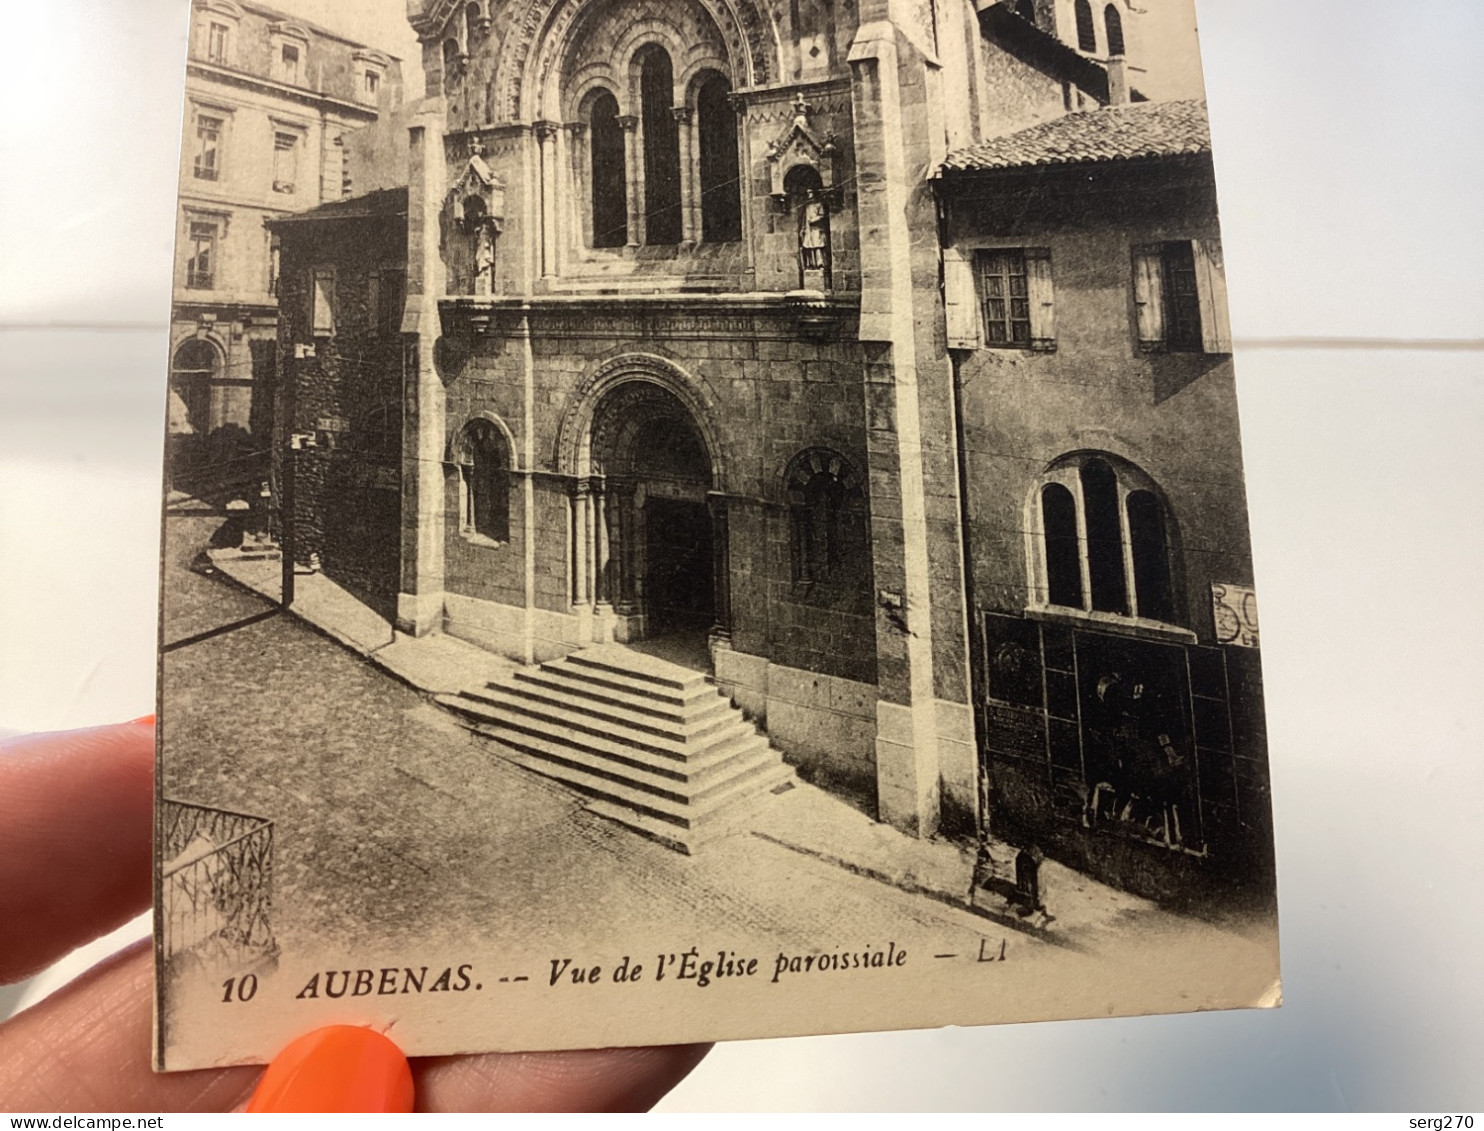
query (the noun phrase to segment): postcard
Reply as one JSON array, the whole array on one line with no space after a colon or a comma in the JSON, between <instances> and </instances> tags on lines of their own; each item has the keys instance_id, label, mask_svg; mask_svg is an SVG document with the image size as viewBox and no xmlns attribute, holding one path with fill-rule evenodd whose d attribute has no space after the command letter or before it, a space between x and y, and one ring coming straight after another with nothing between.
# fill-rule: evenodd
<instances>
[{"instance_id":1,"label":"postcard","mask_svg":"<svg viewBox=\"0 0 1484 1131\"><path fill-rule=\"evenodd\" d=\"M170 348L163 547L156 862L157 1068L263 1062L300 1033L331 1022L376 1026L411 1055L594 1047L1271 1006L1280 1000L1273 845L1256 605L1216 195L1193 6L1183 0L534 0L527 4L434 0L192 0Z\"/></svg>"}]
</instances>

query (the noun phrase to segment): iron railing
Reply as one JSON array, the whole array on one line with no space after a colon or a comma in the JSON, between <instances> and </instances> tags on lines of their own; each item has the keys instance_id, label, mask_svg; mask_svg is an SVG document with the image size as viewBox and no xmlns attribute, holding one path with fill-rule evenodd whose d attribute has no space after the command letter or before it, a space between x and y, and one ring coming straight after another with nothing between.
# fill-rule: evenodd
<instances>
[{"instance_id":1,"label":"iron railing","mask_svg":"<svg viewBox=\"0 0 1484 1131\"><path fill-rule=\"evenodd\" d=\"M239 967L276 960L278 949L271 923L273 901L274 823L262 817L162 798L157 809L158 856L161 862L161 946L166 964L188 958L213 966L224 963Z\"/></svg>"}]
</instances>

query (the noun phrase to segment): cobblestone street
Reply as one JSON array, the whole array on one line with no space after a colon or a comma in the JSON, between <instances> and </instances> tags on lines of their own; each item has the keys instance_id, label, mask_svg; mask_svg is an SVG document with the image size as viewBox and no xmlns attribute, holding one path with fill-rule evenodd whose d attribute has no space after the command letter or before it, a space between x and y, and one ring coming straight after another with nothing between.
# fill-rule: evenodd
<instances>
[{"instance_id":1,"label":"cobblestone street","mask_svg":"<svg viewBox=\"0 0 1484 1131\"><path fill-rule=\"evenodd\" d=\"M164 676L170 707L162 724L169 751L164 788L167 797L260 815L275 821L278 902L274 922L286 954L331 940L365 953L399 951L434 937L497 940L504 950L538 954L553 936L580 934L598 946L621 926L627 939L652 932L655 945L735 945L766 940L769 947L815 949L929 935L966 952L976 949L988 923L744 834L716 842L696 857L685 857L585 811L575 794L503 761L491 743L460 728L444 711L289 615L261 616L272 607L218 579L193 573L188 566L219 519L183 515L168 520L167 644L236 624L241 625L166 653Z\"/></svg>"},{"instance_id":2,"label":"cobblestone street","mask_svg":"<svg viewBox=\"0 0 1484 1131\"><path fill-rule=\"evenodd\" d=\"M467 732L441 709L342 646L217 576L204 576L188 568L220 519L179 514L167 520L165 797L267 817L275 823L275 931L291 972L299 955L334 965L404 964L418 953L500 953L516 962L508 972L546 985L548 955L602 954L730 950L759 956L768 974L775 954L892 946L909 949L922 967L935 955L969 957L997 953L1008 934L1018 974L1052 963L1093 971L1103 958L1007 930L991 921L744 832L704 845L696 856L683 856L587 811L577 795L506 761L492 741ZM1155 913L1165 928L1179 921Z\"/></svg>"}]
</instances>

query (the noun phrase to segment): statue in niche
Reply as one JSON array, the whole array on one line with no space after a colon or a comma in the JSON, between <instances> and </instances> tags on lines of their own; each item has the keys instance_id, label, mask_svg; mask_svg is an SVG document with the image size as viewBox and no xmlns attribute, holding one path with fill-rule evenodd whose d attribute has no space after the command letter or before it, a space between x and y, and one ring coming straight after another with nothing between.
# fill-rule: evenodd
<instances>
[{"instance_id":1,"label":"statue in niche","mask_svg":"<svg viewBox=\"0 0 1484 1131\"><path fill-rule=\"evenodd\" d=\"M476 295L488 294L492 292L495 258L495 248L494 235L490 223L486 222L480 224L476 230L474 263L475 269L475 281L474 290Z\"/></svg>"},{"instance_id":2,"label":"statue in niche","mask_svg":"<svg viewBox=\"0 0 1484 1131\"><path fill-rule=\"evenodd\" d=\"M830 207L829 194L822 184L818 171L810 165L801 164L793 167L784 178L786 207L797 217L800 288L807 290L826 291L831 288L832 276L830 237Z\"/></svg>"},{"instance_id":3,"label":"statue in niche","mask_svg":"<svg viewBox=\"0 0 1484 1131\"><path fill-rule=\"evenodd\" d=\"M445 208L450 227L462 237L458 242L462 244L451 263L466 292L481 296L496 293L496 244L503 225L504 205L504 185L484 160L482 143L475 139L470 146L470 157L464 171L450 191Z\"/></svg>"}]
</instances>

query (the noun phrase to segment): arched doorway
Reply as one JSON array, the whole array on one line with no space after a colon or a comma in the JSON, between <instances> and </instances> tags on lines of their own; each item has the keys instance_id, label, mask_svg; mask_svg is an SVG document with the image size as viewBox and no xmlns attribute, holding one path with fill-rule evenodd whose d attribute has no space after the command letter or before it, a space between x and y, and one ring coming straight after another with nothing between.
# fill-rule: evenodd
<instances>
[{"instance_id":1,"label":"arched doorway","mask_svg":"<svg viewBox=\"0 0 1484 1131\"><path fill-rule=\"evenodd\" d=\"M209 447L213 439L213 399L222 374L222 355L216 345L205 339L189 338L178 347L172 359L169 387L167 467L171 489L195 490L201 486L196 480L209 461Z\"/></svg>"},{"instance_id":2,"label":"arched doorway","mask_svg":"<svg viewBox=\"0 0 1484 1131\"><path fill-rule=\"evenodd\" d=\"M712 496L714 458L691 412L672 391L648 380L634 379L609 390L598 404L592 424L592 467L605 499L605 529L609 551L599 587L615 613L615 636L622 641L682 637L703 641L719 622L718 577L725 573L725 530Z\"/></svg>"}]
</instances>

